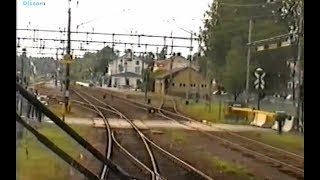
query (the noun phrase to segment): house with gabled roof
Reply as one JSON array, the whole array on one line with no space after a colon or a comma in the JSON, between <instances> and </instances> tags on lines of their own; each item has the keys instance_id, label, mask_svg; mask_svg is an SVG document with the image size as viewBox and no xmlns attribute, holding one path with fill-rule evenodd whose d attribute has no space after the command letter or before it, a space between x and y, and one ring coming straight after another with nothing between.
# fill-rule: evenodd
<instances>
[{"instance_id":1,"label":"house with gabled roof","mask_svg":"<svg viewBox=\"0 0 320 180\"><path fill-rule=\"evenodd\" d=\"M160 70L168 70L173 69L186 67L190 66L190 61L185 58L178 53L177 55L175 54L169 58L163 60L159 60L155 61L153 69L154 72ZM191 61L191 67L192 67L197 70L199 70L199 66L196 61ZM170 67L171 65L172 63L172 67Z\"/></svg>"},{"instance_id":2,"label":"house with gabled roof","mask_svg":"<svg viewBox=\"0 0 320 180\"><path fill-rule=\"evenodd\" d=\"M154 89L155 93L160 94L167 94L184 97L185 97L188 90L191 96L191 97L196 95L197 94L201 96L203 96L208 93L209 93L209 87L208 82L200 73L196 68L186 66L188 67L183 67L173 68L169 71L165 70L159 70L159 69L153 74L155 81L155 85Z\"/></svg>"},{"instance_id":3,"label":"house with gabled roof","mask_svg":"<svg viewBox=\"0 0 320 180\"><path fill-rule=\"evenodd\" d=\"M144 69L148 68L148 63L146 59L142 57L135 56L133 52L131 50L127 50L125 54L122 56L116 59L108 64L108 75L110 78L109 86L113 87L122 88L133 88L135 89L139 87L143 80L142 74Z\"/></svg>"}]
</instances>

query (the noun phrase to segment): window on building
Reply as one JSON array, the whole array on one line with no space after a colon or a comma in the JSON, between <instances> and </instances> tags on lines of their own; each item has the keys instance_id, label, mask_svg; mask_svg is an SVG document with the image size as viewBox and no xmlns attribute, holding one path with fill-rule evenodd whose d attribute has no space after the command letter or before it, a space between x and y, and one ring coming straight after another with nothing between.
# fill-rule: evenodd
<instances>
[{"instance_id":1,"label":"window on building","mask_svg":"<svg viewBox=\"0 0 320 180\"><path fill-rule=\"evenodd\" d=\"M203 88L204 86L202 83L201 87Z\"/></svg>"},{"instance_id":2,"label":"window on building","mask_svg":"<svg viewBox=\"0 0 320 180\"><path fill-rule=\"evenodd\" d=\"M207 87L206 83L204 86L205 87Z\"/></svg>"},{"instance_id":3,"label":"window on building","mask_svg":"<svg viewBox=\"0 0 320 180\"><path fill-rule=\"evenodd\" d=\"M185 87L185 84L183 84L183 87Z\"/></svg>"},{"instance_id":4,"label":"window on building","mask_svg":"<svg viewBox=\"0 0 320 180\"><path fill-rule=\"evenodd\" d=\"M135 67L135 73L140 73L141 70L140 67Z\"/></svg>"},{"instance_id":5,"label":"window on building","mask_svg":"<svg viewBox=\"0 0 320 180\"><path fill-rule=\"evenodd\" d=\"M121 63L124 61L121 59L120 62Z\"/></svg>"},{"instance_id":6,"label":"window on building","mask_svg":"<svg viewBox=\"0 0 320 180\"><path fill-rule=\"evenodd\" d=\"M182 83L180 83L180 87L182 87Z\"/></svg>"},{"instance_id":7,"label":"window on building","mask_svg":"<svg viewBox=\"0 0 320 180\"><path fill-rule=\"evenodd\" d=\"M136 61L136 65L139 65L139 61Z\"/></svg>"},{"instance_id":8,"label":"window on building","mask_svg":"<svg viewBox=\"0 0 320 180\"><path fill-rule=\"evenodd\" d=\"M122 65L118 65L118 72L122 72L124 69L124 68Z\"/></svg>"},{"instance_id":9,"label":"window on building","mask_svg":"<svg viewBox=\"0 0 320 180\"><path fill-rule=\"evenodd\" d=\"M172 83L172 86L175 86L175 83Z\"/></svg>"}]
</instances>

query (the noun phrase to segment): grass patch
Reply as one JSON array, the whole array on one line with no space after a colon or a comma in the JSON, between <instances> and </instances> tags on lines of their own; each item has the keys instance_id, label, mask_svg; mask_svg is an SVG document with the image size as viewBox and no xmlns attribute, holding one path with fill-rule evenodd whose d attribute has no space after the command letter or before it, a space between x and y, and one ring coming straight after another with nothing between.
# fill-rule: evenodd
<instances>
[{"instance_id":1,"label":"grass patch","mask_svg":"<svg viewBox=\"0 0 320 180\"><path fill-rule=\"evenodd\" d=\"M206 153L200 152L201 158L208 162L212 167L212 169L215 171L219 171L217 172L222 173L238 177L238 178L249 179L254 179L253 175L244 167L239 165L232 162L226 161L219 158L207 152Z\"/></svg>"},{"instance_id":2,"label":"grass patch","mask_svg":"<svg viewBox=\"0 0 320 180\"><path fill-rule=\"evenodd\" d=\"M37 140L32 134L28 132L24 135L22 140L20 142L19 147L17 151L17 157L18 179L21 180L34 180L49 179L69 180L70 178L69 174L70 166L56 155L52 151L48 149ZM74 158L77 159L80 152L79 145L66 134L61 130L53 125L49 125L38 129L40 133L44 134L47 137L56 144L56 145ZM78 133L85 137L89 132L88 127L80 126L72 126ZM28 159L26 154L25 147L27 147L28 151Z\"/></svg>"},{"instance_id":3,"label":"grass patch","mask_svg":"<svg viewBox=\"0 0 320 180\"><path fill-rule=\"evenodd\" d=\"M245 136L270 145L283 149L296 153L303 154L304 150L304 136L286 133L284 133L280 135L275 132L240 132L238 133Z\"/></svg>"},{"instance_id":4,"label":"grass patch","mask_svg":"<svg viewBox=\"0 0 320 180\"><path fill-rule=\"evenodd\" d=\"M170 131L169 133L168 131L168 134L169 138L173 140L175 144L176 143L181 144L185 142L185 140L186 140L184 135L183 132Z\"/></svg>"},{"instance_id":5,"label":"grass patch","mask_svg":"<svg viewBox=\"0 0 320 180\"><path fill-rule=\"evenodd\" d=\"M66 114L65 113L65 117L76 117L74 118L78 117L80 118L81 117L87 117L88 115L88 111L86 111L75 106L72 106L71 110L72 111ZM49 110L51 110L56 116L61 117L62 117L62 114L63 110L62 112L63 108L62 105L58 104L53 104L48 106Z\"/></svg>"},{"instance_id":6,"label":"grass patch","mask_svg":"<svg viewBox=\"0 0 320 180\"><path fill-rule=\"evenodd\" d=\"M212 104L211 107L211 111L209 111L209 109L208 105L204 104L198 104L192 103L194 104L189 104L188 106L180 104L179 104L178 108L180 112L192 118L200 120L205 120L213 122L220 122L220 123L225 121L224 114L224 107L225 106L221 105L221 116L219 120L219 105L217 104Z\"/></svg>"}]
</instances>

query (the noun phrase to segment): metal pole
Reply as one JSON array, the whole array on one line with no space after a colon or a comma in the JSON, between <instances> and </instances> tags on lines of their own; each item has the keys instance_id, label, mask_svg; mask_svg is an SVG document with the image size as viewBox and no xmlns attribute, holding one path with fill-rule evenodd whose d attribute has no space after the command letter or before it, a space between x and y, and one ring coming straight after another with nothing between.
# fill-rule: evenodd
<instances>
[{"instance_id":1,"label":"metal pole","mask_svg":"<svg viewBox=\"0 0 320 180\"><path fill-rule=\"evenodd\" d=\"M259 90L257 98L257 110L260 110L260 100L261 94L260 90Z\"/></svg>"},{"instance_id":2,"label":"metal pole","mask_svg":"<svg viewBox=\"0 0 320 180\"><path fill-rule=\"evenodd\" d=\"M145 102L147 102L147 98L148 84L149 79L148 76L149 71L149 67L147 67L147 69L143 72L145 72L144 76L145 80L144 85L145 83L145 90L144 88L145 94L144 93L145 98L144 96L145 99ZM144 63L142 60L142 69L144 69Z\"/></svg>"},{"instance_id":3,"label":"metal pole","mask_svg":"<svg viewBox=\"0 0 320 180\"><path fill-rule=\"evenodd\" d=\"M298 48L297 61L297 65L298 71L297 69L298 85L297 95L298 99L298 106L296 110L296 116L298 119L298 121L300 121L303 119L303 113L301 112L302 104L300 91L300 87L303 81L303 72L302 74L303 68L301 67L302 53L302 45L301 38L303 30L303 5L301 5L301 13L299 17L299 21L298 38ZM297 123L299 126L299 122Z\"/></svg>"},{"instance_id":4,"label":"metal pole","mask_svg":"<svg viewBox=\"0 0 320 180\"><path fill-rule=\"evenodd\" d=\"M170 78L169 83L168 90L167 94L169 95L171 95L169 94L173 92L169 92L170 90L170 86L172 86L172 82L173 76L172 72L173 66L173 58L175 57L171 57L170 60Z\"/></svg>"},{"instance_id":5,"label":"metal pole","mask_svg":"<svg viewBox=\"0 0 320 180\"><path fill-rule=\"evenodd\" d=\"M57 64L59 64L58 60L59 62L58 55L58 50L57 48L56 57L56 72L55 83L55 87L57 87L58 83L58 79L59 69L59 65Z\"/></svg>"},{"instance_id":6,"label":"metal pole","mask_svg":"<svg viewBox=\"0 0 320 180\"><path fill-rule=\"evenodd\" d=\"M219 112L218 116L219 120L218 118L219 122L221 119L221 109L222 103L222 99L221 95L222 97L221 91L218 96L219 96L219 109L218 114Z\"/></svg>"},{"instance_id":7,"label":"metal pole","mask_svg":"<svg viewBox=\"0 0 320 180\"><path fill-rule=\"evenodd\" d=\"M23 51L22 55L20 61L21 59L21 71L19 72L21 72L20 76L21 80L21 84L23 87L24 83L24 59L26 51L25 47L22 51Z\"/></svg>"},{"instance_id":8,"label":"metal pole","mask_svg":"<svg viewBox=\"0 0 320 180\"><path fill-rule=\"evenodd\" d=\"M251 18L249 21L249 26L248 41L249 47L248 45L247 56L247 65L246 69L247 67L246 78L246 104L248 107L249 101L249 91L250 75L250 67L251 51L251 44L250 46L251 41L252 29L252 25L253 23Z\"/></svg>"},{"instance_id":9,"label":"metal pole","mask_svg":"<svg viewBox=\"0 0 320 180\"><path fill-rule=\"evenodd\" d=\"M65 90L64 94L65 106L65 111L68 112L69 98L69 92L70 74L70 65L68 62L66 65L65 83ZM71 9L70 4L69 4L68 17L68 24L67 45L66 52L68 56L72 56L70 55L71 49ZM70 3L71 0L69 0L69 2Z\"/></svg>"},{"instance_id":10,"label":"metal pole","mask_svg":"<svg viewBox=\"0 0 320 180\"><path fill-rule=\"evenodd\" d=\"M291 76L292 80L292 98L293 102L292 100L294 107L296 104L296 93L295 88L296 88L295 84L296 70L295 70L297 66L296 65L296 61L294 61L294 65L292 71L292 78Z\"/></svg>"},{"instance_id":11,"label":"metal pole","mask_svg":"<svg viewBox=\"0 0 320 180\"><path fill-rule=\"evenodd\" d=\"M24 59L26 55L26 50L24 47L22 50L23 52L21 58L21 68L20 72L21 73L20 75L22 88L24 84ZM19 112L20 117L22 114L23 103L23 99L21 95L20 96L20 103L19 107L20 105Z\"/></svg>"},{"instance_id":12,"label":"metal pole","mask_svg":"<svg viewBox=\"0 0 320 180\"><path fill-rule=\"evenodd\" d=\"M207 98L208 107L208 112L211 112L211 95L212 91L211 93L212 85L211 87L212 83L211 78L209 74L209 60L207 57L206 62L206 78L208 83L207 86L207 90L208 90L206 98L207 96L208 100Z\"/></svg>"},{"instance_id":13,"label":"metal pole","mask_svg":"<svg viewBox=\"0 0 320 180\"><path fill-rule=\"evenodd\" d=\"M191 82L191 69L192 55L192 51L193 47L192 49L193 39L193 33L191 30L190 43L190 58L189 62L188 77L188 82L187 86L186 101L190 100L189 99L190 90Z\"/></svg>"}]
</instances>

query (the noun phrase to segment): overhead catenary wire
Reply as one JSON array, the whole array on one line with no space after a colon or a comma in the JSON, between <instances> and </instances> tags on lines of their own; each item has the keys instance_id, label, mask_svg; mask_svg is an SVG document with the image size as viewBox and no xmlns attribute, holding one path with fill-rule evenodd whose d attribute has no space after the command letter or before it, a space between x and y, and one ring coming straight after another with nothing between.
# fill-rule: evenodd
<instances>
[{"instance_id":1,"label":"overhead catenary wire","mask_svg":"<svg viewBox=\"0 0 320 180\"><path fill-rule=\"evenodd\" d=\"M49 55L52 57L47 57L50 58L54 58L52 56L56 56L56 53L42 53L44 52L40 53L34 52L35 53L31 52L27 52L27 54L30 54L28 55L32 57L34 54L41 55ZM81 58L84 56L82 55L76 54L72 54L77 58ZM19 54L20 54L24 53L21 51L16 52Z\"/></svg>"},{"instance_id":2,"label":"overhead catenary wire","mask_svg":"<svg viewBox=\"0 0 320 180\"><path fill-rule=\"evenodd\" d=\"M86 49L73 48L70 50L74 51L78 51L91 52L93 53L94 51L95 53L101 51L101 49ZM132 51L133 54L146 54L149 52L143 51ZM53 50L61 49L62 48L56 47L44 47L44 49ZM23 46L24 48L31 49L37 49L40 47L32 46ZM39 54L49 54L56 55L56 53L36 53ZM123 50L125 51L115 50L123 53L127 51ZM64 55L62 52L61 55ZM20 51L17 52L20 53ZM30 52L28 53L33 53L31 52ZM145 47L147 47L146 45ZM75 55L74 53L73 55Z\"/></svg>"},{"instance_id":3,"label":"overhead catenary wire","mask_svg":"<svg viewBox=\"0 0 320 180\"><path fill-rule=\"evenodd\" d=\"M169 36L157 35L151 35L143 34L139 34L115 33L106 33L94 32L90 32L78 31L80 32L71 31L71 34L84 34L99 35L116 36L122 36L137 37L141 37L158 38L162 38L167 37ZM58 30L40 29L36 29L39 32L49 32L62 33L66 33L66 31L64 30ZM174 36L169 38L185 40L190 40L190 38L188 37L184 37ZM26 29L20 28L22 29L17 29L17 31L34 31L35 29ZM194 38L194 40L197 40L197 38Z\"/></svg>"},{"instance_id":4,"label":"overhead catenary wire","mask_svg":"<svg viewBox=\"0 0 320 180\"><path fill-rule=\"evenodd\" d=\"M105 41L89 40L91 41L85 40L80 40L73 39L69 41L74 42L89 43L106 44L111 44L125 45L138 46L139 44L140 43L136 43L130 42L131 43L125 42L121 42L113 41L115 42L109 41ZM40 38L40 40L47 41L64 42L68 41L64 39L46 38ZM161 44L156 44L144 43L139 45L145 45L157 47L162 47L165 45ZM34 38L23 37L19 37L17 38L19 41L24 40L31 40ZM174 45L173 46L173 47L180 48L191 48L190 46Z\"/></svg>"}]
</instances>

